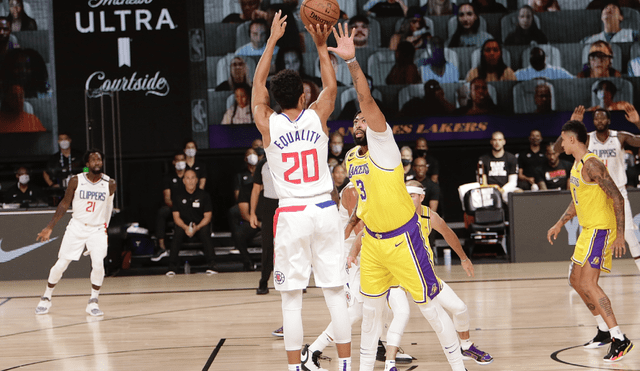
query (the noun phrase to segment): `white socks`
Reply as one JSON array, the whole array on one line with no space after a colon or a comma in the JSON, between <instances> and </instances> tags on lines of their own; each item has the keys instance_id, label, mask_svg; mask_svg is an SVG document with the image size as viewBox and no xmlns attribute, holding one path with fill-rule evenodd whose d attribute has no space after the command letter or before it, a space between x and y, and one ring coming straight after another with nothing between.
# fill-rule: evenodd
<instances>
[{"instance_id":1,"label":"white socks","mask_svg":"<svg viewBox=\"0 0 640 371\"><path fill-rule=\"evenodd\" d=\"M385 369L383 370L387 371L391 370L396 364L395 360L386 360L385 363Z\"/></svg>"},{"instance_id":2,"label":"white socks","mask_svg":"<svg viewBox=\"0 0 640 371\"><path fill-rule=\"evenodd\" d=\"M598 327L600 331L606 332L610 331L610 330L607 325L603 318L602 319L601 315L596 315L594 317L597 323Z\"/></svg>"},{"instance_id":3,"label":"white socks","mask_svg":"<svg viewBox=\"0 0 640 371\"><path fill-rule=\"evenodd\" d=\"M610 332L612 338L615 338L619 340L624 340L624 336L619 327L620 326L616 326L612 328L611 327Z\"/></svg>"},{"instance_id":4,"label":"white socks","mask_svg":"<svg viewBox=\"0 0 640 371\"><path fill-rule=\"evenodd\" d=\"M468 350L471 346L474 343L469 340L471 339L460 339L460 344L462 349L464 350Z\"/></svg>"},{"instance_id":5,"label":"white socks","mask_svg":"<svg viewBox=\"0 0 640 371\"><path fill-rule=\"evenodd\" d=\"M51 287L47 286L45 291L43 295L43 296L48 298L51 299L52 295L53 292L55 287Z\"/></svg>"}]
</instances>

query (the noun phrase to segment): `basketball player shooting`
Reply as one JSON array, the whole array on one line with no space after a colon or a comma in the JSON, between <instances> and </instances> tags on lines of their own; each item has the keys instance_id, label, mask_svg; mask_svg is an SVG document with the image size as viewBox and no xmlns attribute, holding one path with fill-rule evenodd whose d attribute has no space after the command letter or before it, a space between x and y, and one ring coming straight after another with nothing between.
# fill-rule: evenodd
<instances>
[{"instance_id":1,"label":"basketball player shooting","mask_svg":"<svg viewBox=\"0 0 640 371\"><path fill-rule=\"evenodd\" d=\"M58 206L50 222L37 236L37 241L49 241L53 228L72 205L72 217L66 229L60 248L57 261L50 271L47 288L34 312L39 315L48 313L51 306L51 297L54 289L69 265L71 261L78 261L85 247L91 258L92 269L90 277L91 285L91 296L85 311L92 316L101 316L105 314L99 309L98 302L99 291L103 283L105 271L103 261L107 254L108 244L106 229L108 225L113 207L113 198L116 187L116 182L103 173L103 154L98 150L91 150L84 154L85 166L89 167L89 172L76 175L71 178L64 197Z\"/></svg>"},{"instance_id":2,"label":"basketball player shooting","mask_svg":"<svg viewBox=\"0 0 640 371\"><path fill-rule=\"evenodd\" d=\"M302 305L302 290L308 286L312 266L316 285L322 288L326 303L336 330L334 334L338 357L338 370L351 371L351 328L343 286L346 282L344 262L335 257L343 255L342 237L343 233L336 204L330 196L334 188L327 162L329 142L327 120L334 109L334 104L337 93L337 82L327 49L326 41L331 29L326 26L305 27L315 42L319 55L323 88L317 100L305 110L306 104L301 77L295 70L282 70L271 79L270 88L275 99L282 109L282 113L278 114L269 106L270 101L266 82L276 42L283 36L287 19L279 12L274 15L270 36L256 69L252 91L252 113L262 138L279 203L274 219L274 287L281 293L283 316L284 339L289 371L302 370L301 355L303 332L301 311Z\"/></svg>"}]
</instances>

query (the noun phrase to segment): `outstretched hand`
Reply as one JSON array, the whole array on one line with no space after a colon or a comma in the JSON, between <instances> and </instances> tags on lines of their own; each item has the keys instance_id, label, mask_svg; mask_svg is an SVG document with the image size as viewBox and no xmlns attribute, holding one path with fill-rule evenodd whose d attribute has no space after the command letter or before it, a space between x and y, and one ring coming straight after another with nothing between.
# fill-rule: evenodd
<instances>
[{"instance_id":1,"label":"outstretched hand","mask_svg":"<svg viewBox=\"0 0 640 371\"><path fill-rule=\"evenodd\" d=\"M277 41L284 35L287 23L286 21L287 15L281 18L282 12L283 11L279 11L275 13L273 21L271 27L271 31L270 38L275 38L273 39Z\"/></svg>"},{"instance_id":2,"label":"outstretched hand","mask_svg":"<svg viewBox=\"0 0 640 371\"><path fill-rule=\"evenodd\" d=\"M322 25L318 24L314 25L305 25L306 30L310 33L314 42L318 47L326 45L326 41L328 37L332 30L332 28L329 28L326 24Z\"/></svg>"},{"instance_id":3,"label":"outstretched hand","mask_svg":"<svg viewBox=\"0 0 640 371\"><path fill-rule=\"evenodd\" d=\"M46 227L39 233L38 234L36 240L44 242L49 241L52 231L53 230L48 227Z\"/></svg>"},{"instance_id":4,"label":"outstretched hand","mask_svg":"<svg viewBox=\"0 0 640 371\"><path fill-rule=\"evenodd\" d=\"M355 46L353 41L354 35L353 29L350 36L349 31L348 25L345 23L341 25L337 24L333 29L333 33L336 39L337 43L337 47L329 47L328 50L334 53L340 57L344 60L348 60L355 57Z\"/></svg>"},{"instance_id":5,"label":"outstretched hand","mask_svg":"<svg viewBox=\"0 0 640 371\"><path fill-rule=\"evenodd\" d=\"M570 120L574 120L582 122L584 117L585 109L583 105L579 105L581 106L576 107L570 119Z\"/></svg>"},{"instance_id":6,"label":"outstretched hand","mask_svg":"<svg viewBox=\"0 0 640 371\"><path fill-rule=\"evenodd\" d=\"M627 104L625 108L626 115L625 116L628 121L637 125L638 124L640 123L640 116L634 106L630 104Z\"/></svg>"}]
</instances>

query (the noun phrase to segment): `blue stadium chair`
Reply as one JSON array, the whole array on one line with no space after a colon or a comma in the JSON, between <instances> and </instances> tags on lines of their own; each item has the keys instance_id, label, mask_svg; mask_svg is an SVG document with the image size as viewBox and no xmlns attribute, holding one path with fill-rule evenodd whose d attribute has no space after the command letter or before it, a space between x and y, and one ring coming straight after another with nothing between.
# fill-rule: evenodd
<instances>
[{"instance_id":1,"label":"blue stadium chair","mask_svg":"<svg viewBox=\"0 0 640 371\"><path fill-rule=\"evenodd\" d=\"M631 82L627 80L620 78L607 78L603 79L599 79L592 84L591 89L591 100L592 106L598 106L598 99L596 94L594 91L600 81L604 80L608 80L614 83L614 84L618 90L614 98L614 101L624 101L628 102L633 103L633 86Z\"/></svg>"},{"instance_id":2,"label":"blue stadium chair","mask_svg":"<svg viewBox=\"0 0 640 371\"><path fill-rule=\"evenodd\" d=\"M513 91L514 113L535 113L536 107L534 100L536 85L545 84L550 88L551 92L552 110L556 111L555 92L554 86L550 82L539 79L533 79L535 80L525 81L514 86Z\"/></svg>"},{"instance_id":3,"label":"blue stadium chair","mask_svg":"<svg viewBox=\"0 0 640 371\"><path fill-rule=\"evenodd\" d=\"M519 10L511 13L504 16L501 20L501 26L502 42L504 42L506 38L509 34L515 30L518 23L518 18ZM534 14L534 20L538 28L540 29L540 18Z\"/></svg>"},{"instance_id":4,"label":"blue stadium chair","mask_svg":"<svg viewBox=\"0 0 640 371\"><path fill-rule=\"evenodd\" d=\"M471 59L471 67L472 69L478 67L480 63L481 57L481 48L477 48L472 52ZM503 48L502 51L502 56L503 60L507 66L511 67L511 55L509 51L505 48Z\"/></svg>"},{"instance_id":5,"label":"blue stadium chair","mask_svg":"<svg viewBox=\"0 0 640 371\"><path fill-rule=\"evenodd\" d=\"M348 86L353 84L352 79L347 65L345 61L338 57L338 65L336 69L336 79L343 84ZM314 64L315 68L314 75L319 78L321 78L321 74L320 67L319 56Z\"/></svg>"},{"instance_id":6,"label":"blue stadium chair","mask_svg":"<svg viewBox=\"0 0 640 371\"><path fill-rule=\"evenodd\" d=\"M223 19L230 14L235 13L242 14L242 10L241 8L238 0L223 0L222 12L222 16L221 20Z\"/></svg>"},{"instance_id":7,"label":"blue stadium chair","mask_svg":"<svg viewBox=\"0 0 640 371\"><path fill-rule=\"evenodd\" d=\"M356 100L357 98L357 94L355 88L351 87L343 91L340 95L340 111L342 111L347 103L350 101ZM380 101L382 101L382 93L378 90L374 89L371 93L375 100L376 99Z\"/></svg>"},{"instance_id":8,"label":"blue stadium chair","mask_svg":"<svg viewBox=\"0 0 640 371\"><path fill-rule=\"evenodd\" d=\"M559 4L561 10L581 10L586 9L591 0L558 0L558 4Z\"/></svg>"},{"instance_id":9,"label":"blue stadium chair","mask_svg":"<svg viewBox=\"0 0 640 371\"><path fill-rule=\"evenodd\" d=\"M372 77L374 85L385 85L387 76L391 70L395 63L395 52L390 50L381 50L374 53L368 58L367 65L368 74Z\"/></svg>"},{"instance_id":10,"label":"blue stadium chair","mask_svg":"<svg viewBox=\"0 0 640 371\"><path fill-rule=\"evenodd\" d=\"M542 44L536 46L540 48L545 52L546 56L546 61L547 65L559 67L563 67L562 62L561 54L560 50L556 47L552 45L548 44ZM522 53L522 61L523 67L521 68L526 68L530 66L530 52L533 46L526 48Z\"/></svg>"}]
</instances>

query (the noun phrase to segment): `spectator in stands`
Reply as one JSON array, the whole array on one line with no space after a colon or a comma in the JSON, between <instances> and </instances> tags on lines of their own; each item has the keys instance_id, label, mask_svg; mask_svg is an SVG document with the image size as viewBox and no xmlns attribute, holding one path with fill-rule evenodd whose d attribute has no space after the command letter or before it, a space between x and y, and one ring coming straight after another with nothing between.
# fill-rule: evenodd
<instances>
[{"instance_id":1,"label":"spectator in stands","mask_svg":"<svg viewBox=\"0 0 640 371\"><path fill-rule=\"evenodd\" d=\"M446 15L450 15L454 14L458 7L450 1L452 0L432 0L428 1L426 6L427 14L431 16Z\"/></svg>"},{"instance_id":2,"label":"spectator in stands","mask_svg":"<svg viewBox=\"0 0 640 371\"><path fill-rule=\"evenodd\" d=\"M623 101L614 101L614 98L617 92L617 88L615 84L608 80L600 80L593 91L595 93L598 100L598 104L589 108L587 111L594 111L600 108L604 108L610 111L619 110L626 110L629 106L633 106L629 102Z\"/></svg>"},{"instance_id":3,"label":"spectator in stands","mask_svg":"<svg viewBox=\"0 0 640 371\"><path fill-rule=\"evenodd\" d=\"M49 187L59 187L66 188L70 177L81 172L85 164L83 162L83 153L72 148L71 149L72 139L68 133L60 132L58 136L58 145L60 150L48 158L46 170L43 173L43 177L46 183Z\"/></svg>"},{"instance_id":4,"label":"spectator in stands","mask_svg":"<svg viewBox=\"0 0 640 371\"><path fill-rule=\"evenodd\" d=\"M413 180L420 182L425 190L425 198L422 203L423 205L427 206L432 210L436 211L438 207L440 195L440 188L438 184L432 181L428 174L429 165L424 157L416 157L413 161L413 171L415 175Z\"/></svg>"},{"instance_id":5,"label":"spectator in stands","mask_svg":"<svg viewBox=\"0 0 640 371\"><path fill-rule=\"evenodd\" d=\"M515 81L516 77L514 71L504 63L502 48L498 41L493 39L485 41L481 50L480 65L477 67L470 70L465 79L469 82L478 76L488 82L495 81Z\"/></svg>"},{"instance_id":6,"label":"spectator in stands","mask_svg":"<svg viewBox=\"0 0 640 371\"><path fill-rule=\"evenodd\" d=\"M347 176L347 172L343 164L339 164L332 168L332 177L333 183L336 188L339 194L345 186L349 183L349 179Z\"/></svg>"},{"instance_id":7,"label":"spectator in stands","mask_svg":"<svg viewBox=\"0 0 640 371\"><path fill-rule=\"evenodd\" d=\"M363 5L363 9L368 15L372 15L376 17L405 17L407 13L408 8L403 0L369 0Z\"/></svg>"},{"instance_id":8,"label":"spectator in stands","mask_svg":"<svg viewBox=\"0 0 640 371\"><path fill-rule=\"evenodd\" d=\"M411 8L410 11L409 16L404 19L401 25L399 32L392 35L389 45L389 50L396 50L401 42L408 42L416 49L423 49L427 46L428 39L432 36L433 30L429 30L424 18L419 12L419 8Z\"/></svg>"},{"instance_id":9,"label":"spectator in stands","mask_svg":"<svg viewBox=\"0 0 640 371\"><path fill-rule=\"evenodd\" d=\"M611 43L634 42L639 40L639 34L638 30L628 29L629 28L622 29L620 25L624 18L618 5L613 3L606 6L601 13L601 18L604 30L599 33L586 38L582 40L582 43L589 44L599 40Z\"/></svg>"},{"instance_id":10,"label":"spectator in stands","mask_svg":"<svg viewBox=\"0 0 640 371\"><path fill-rule=\"evenodd\" d=\"M328 158L335 158L340 164L343 163L345 156L349 149L344 146L344 139L342 134L338 131L333 131L330 135Z\"/></svg>"},{"instance_id":11,"label":"spectator in stands","mask_svg":"<svg viewBox=\"0 0 640 371\"><path fill-rule=\"evenodd\" d=\"M243 84L251 85L250 77L248 71L246 63L243 58L236 56L230 62L229 72L229 76L227 80L218 85L215 89L215 91L235 91L235 87L238 85Z\"/></svg>"},{"instance_id":12,"label":"spectator in stands","mask_svg":"<svg viewBox=\"0 0 640 371\"><path fill-rule=\"evenodd\" d=\"M631 8L638 10L640 10L640 0L592 0L588 5L586 9L591 10L596 9L601 10L605 8L609 3L614 3L620 7L624 7Z\"/></svg>"},{"instance_id":13,"label":"spectator in stands","mask_svg":"<svg viewBox=\"0 0 640 371\"><path fill-rule=\"evenodd\" d=\"M0 63L8 51L19 47L17 40L11 33L11 21L6 17L0 17Z\"/></svg>"},{"instance_id":14,"label":"spectator in stands","mask_svg":"<svg viewBox=\"0 0 640 371\"><path fill-rule=\"evenodd\" d=\"M204 191L206 183L207 177L207 172L206 165L201 161L195 157L197 153L197 145L193 139L187 139L183 148L183 150L186 156L186 170L195 170L199 181L198 187Z\"/></svg>"},{"instance_id":15,"label":"spectator in stands","mask_svg":"<svg viewBox=\"0 0 640 371\"><path fill-rule=\"evenodd\" d=\"M415 50L413 45L407 41L402 41L397 47L395 51L395 63L385 80L387 85L399 85L416 84L422 82L421 77L417 67L414 62L415 56Z\"/></svg>"},{"instance_id":16,"label":"spectator in stands","mask_svg":"<svg viewBox=\"0 0 640 371\"><path fill-rule=\"evenodd\" d=\"M401 159L403 167L404 173L405 182L414 179L415 175L412 168L413 158L413 153L412 149L408 146L403 146L400 150L401 155Z\"/></svg>"},{"instance_id":17,"label":"spectator in stands","mask_svg":"<svg viewBox=\"0 0 640 371\"><path fill-rule=\"evenodd\" d=\"M267 25L272 25L274 17L276 13L281 12L281 18L287 16L288 21L286 26L284 35L278 40L276 44L278 48L289 47L296 48L305 51L304 35L300 31L295 20L294 12L290 9L297 7L297 1L294 0L295 4L274 4L273 2L268 6L267 13ZM277 55L277 49L275 49L273 53Z\"/></svg>"},{"instance_id":18,"label":"spectator in stands","mask_svg":"<svg viewBox=\"0 0 640 371\"><path fill-rule=\"evenodd\" d=\"M507 200L507 194L512 192L517 189L518 169L516 156L504 150L506 142L503 133L499 131L494 131L492 135L490 142L492 148L491 152L480 157L479 160L483 167L484 172L483 179L483 184L494 185L498 186L503 196L503 200Z\"/></svg>"},{"instance_id":19,"label":"spectator in stands","mask_svg":"<svg viewBox=\"0 0 640 371\"><path fill-rule=\"evenodd\" d=\"M16 84L22 86L25 98L49 98L51 86L48 82L48 73L47 66L43 58L36 50L27 48L15 48L7 52L4 58L0 72L3 86L7 86Z\"/></svg>"},{"instance_id":20,"label":"spectator in stands","mask_svg":"<svg viewBox=\"0 0 640 371\"><path fill-rule=\"evenodd\" d=\"M349 19L348 25L350 29L355 29L353 32L353 42L356 48L364 48L369 47L369 31L370 33L369 24L369 19L362 15L356 15ZM372 48L376 46L371 45Z\"/></svg>"},{"instance_id":21,"label":"spectator in stands","mask_svg":"<svg viewBox=\"0 0 640 371\"><path fill-rule=\"evenodd\" d=\"M549 83L544 82L536 85L534 95L534 102L536 106L535 113L549 113L553 111L552 106L552 91Z\"/></svg>"},{"instance_id":22,"label":"spectator in stands","mask_svg":"<svg viewBox=\"0 0 640 371\"><path fill-rule=\"evenodd\" d=\"M184 191L184 184L183 179L186 169L186 156L182 151L174 154L172 162L172 167L169 173L163 177L163 204L158 211L156 221L156 228L155 233L158 243L159 250L151 260L156 262L169 255L169 252L166 248L165 242L167 221L172 218L173 196Z\"/></svg>"},{"instance_id":23,"label":"spectator in stands","mask_svg":"<svg viewBox=\"0 0 640 371\"><path fill-rule=\"evenodd\" d=\"M22 166L16 170L15 176L18 182L6 190L4 198L4 203L17 203L21 204L21 207L27 207L31 204L36 203L43 203L43 195L40 188L31 184L30 183L30 172L26 167Z\"/></svg>"},{"instance_id":24,"label":"spectator in stands","mask_svg":"<svg viewBox=\"0 0 640 371\"><path fill-rule=\"evenodd\" d=\"M530 67L520 69L515 72L516 78L520 81L524 81L539 78L543 78L551 80L560 79L569 79L575 77L561 67L547 65L546 60L546 53L540 47L533 47L530 52Z\"/></svg>"},{"instance_id":25,"label":"spectator in stands","mask_svg":"<svg viewBox=\"0 0 640 371\"><path fill-rule=\"evenodd\" d=\"M275 62L276 73L286 69L297 71L302 79L311 81L318 86L322 85L321 79L317 77L306 74L304 67L304 62L303 55L300 49L295 47L282 47L276 55Z\"/></svg>"},{"instance_id":26,"label":"spectator in stands","mask_svg":"<svg viewBox=\"0 0 640 371\"><path fill-rule=\"evenodd\" d=\"M536 183L535 175L538 168L540 168L545 161L545 155L543 152L541 144L543 139L540 131L536 129L530 131L530 134L528 138L529 142L529 147L526 151L522 152L517 155L518 163L518 187L524 190L532 190L532 186Z\"/></svg>"},{"instance_id":27,"label":"spectator in stands","mask_svg":"<svg viewBox=\"0 0 640 371\"><path fill-rule=\"evenodd\" d=\"M268 28L266 20L259 18L251 21L249 29L250 41L249 43L237 49L235 53L236 55L245 56L261 56L264 51L268 34ZM279 47L275 46L274 52L277 53Z\"/></svg>"},{"instance_id":28,"label":"spectator in stands","mask_svg":"<svg viewBox=\"0 0 640 371\"><path fill-rule=\"evenodd\" d=\"M474 8L471 4L463 4L458 7L457 22L457 26L455 32L447 43L448 47L457 47L472 46L479 47L483 45L486 40L493 39L493 36L483 31L479 31L480 24L480 20Z\"/></svg>"},{"instance_id":29,"label":"spectator in stands","mask_svg":"<svg viewBox=\"0 0 640 371\"><path fill-rule=\"evenodd\" d=\"M222 23L243 23L247 21L256 19L260 18L265 19L267 18L267 13L260 9L261 4L262 0L238 0L239 3L242 10L242 14L232 13L226 16L222 21Z\"/></svg>"},{"instance_id":30,"label":"spectator in stands","mask_svg":"<svg viewBox=\"0 0 640 371\"><path fill-rule=\"evenodd\" d=\"M403 105L399 113L399 117L404 118L416 118L423 117L427 115L445 115L453 113L455 109L454 105L446 100L444 92L439 83L435 80L429 80L424 85L424 97L414 97Z\"/></svg>"},{"instance_id":31,"label":"spectator in stands","mask_svg":"<svg viewBox=\"0 0 640 371\"><path fill-rule=\"evenodd\" d=\"M558 0L529 0L529 6L536 12L547 12L560 11L560 7L557 1Z\"/></svg>"},{"instance_id":32,"label":"spectator in stands","mask_svg":"<svg viewBox=\"0 0 640 371\"><path fill-rule=\"evenodd\" d=\"M432 49L431 56L422 62L423 64L420 68L423 83L434 79L440 83L448 83L457 82L459 79L459 72L456 66L445 59L445 48L443 40L439 37L435 36L431 40Z\"/></svg>"},{"instance_id":33,"label":"spectator in stands","mask_svg":"<svg viewBox=\"0 0 640 371\"><path fill-rule=\"evenodd\" d=\"M467 110L462 114L469 115L483 115L497 113L498 109L489 94L487 84L485 80L478 77L474 79L470 82L470 105Z\"/></svg>"},{"instance_id":34,"label":"spectator in stands","mask_svg":"<svg viewBox=\"0 0 640 371\"><path fill-rule=\"evenodd\" d=\"M226 111L221 123L222 125L237 124L249 124L253 123L253 119L251 111L251 87L245 84L240 84L235 87L234 94L235 97L233 105Z\"/></svg>"},{"instance_id":35,"label":"spectator in stands","mask_svg":"<svg viewBox=\"0 0 640 371\"><path fill-rule=\"evenodd\" d=\"M303 79L303 89L305 96L306 106L305 104L305 109L309 107L312 103L316 101L320 93L320 88L312 81L305 79Z\"/></svg>"},{"instance_id":36,"label":"spectator in stands","mask_svg":"<svg viewBox=\"0 0 640 371\"><path fill-rule=\"evenodd\" d=\"M505 14L508 12L506 7L495 0L473 0L472 3L478 14L495 13L501 13Z\"/></svg>"},{"instance_id":37,"label":"spectator in stands","mask_svg":"<svg viewBox=\"0 0 640 371\"><path fill-rule=\"evenodd\" d=\"M212 206L211 199L208 193L197 187L198 181L196 171L190 169L185 171L183 178L184 189L172 196L172 211L174 222L176 226L170 251L169 269L166 276L175 276L180 261L179 256L180 249L185 236L190 238L196 236L202 244L207 264L206 274L213 274L217 273L214 269L214 261L215 257L210 226L213 211Z\"/></svg>"},{"instance_id":38,"label":"spectator in stands","mask_svg":"<svg viewBox=\"0 0 640 371\"><path fill-rule=\"evenodd\" d=\"M605 41L596 41L590 46L588 57L588 62L577 76L579 78L590 78L613 77L620 77L621 73L612 67L613 53L610 45Z\"/></svg>"},{"instance_id":39,"label":"spectator in stands","mask_svg":"<svg viewBox=\"0 0 640 371\"><path fill-rule=\"evenodd\" d=\"M428 144L426 138L421 137L417 139L416 138L415 149L413 152L414 161L418 158L424 158L427 162L427 171L426 176L430 179L435 183L439 183L439 164L438 160L434 157L428 154Z\"/></svg>"},{"instance_id":40,"label":"spectator in stands","mask_svg":"<svg viewBox=\"0 0 640 371\"><path fill-rule=\"evenodd\" d=\"M628 75L632 77L634 76L636 77L640 77L640 57L636 57L636 58L631 59L628 64L627 71L628 69Z\"/></svg>"},{"instance_id":41,"label":"spectator in stands","mask_svg":"<svg viewBox=\"0 0 640 371\"><path fill-rule=\"evenodd\" d=\"M8 18L11 22L11 27L13 32L26 31L34 31L38 29L36 21L32 18L28 16L24 10L23 0L9 0L9 12Z\"/></svg>"},{"instance_id":42,"label":"spectator in stands","mask_svg":"<svg viewBox=\"0 0 640 371\"><path fill-rule=\"evenodd\" d=\"M39 118L32 114L23 111L25 97L24 90L21 85L14 84L5 89L0 108L0 133L23 133L44 132L46 131Z\"/></svg>"},{"instance_id":43,"label":"spectator in stands","mask_svg":"<svg viewBox=\"0 0 640 371\"><path fill-rule=\"evenodd\" d=\"M548 39L544 33L539 29L534 19L534 10L528 5L524 5L519 9L518 16L518 22L515 30L508 34L504 43L506 45L529 45L533 42L540 44L548 44Z\"/></svg>"},{"instance_id":44,"label":"spectator in stands","mask_svg":"<svg viewBox=\"0 0 640 371\"><path fill-rule=\"evenodd\" d=\"M540 190L552 190L556 189L561 190L569 190L569 182L572 163L559 158L559 153L555 152L553 143L546 144L545 155L546 161L537 169L535 177Z\"/></svg>"}]
</instances>

